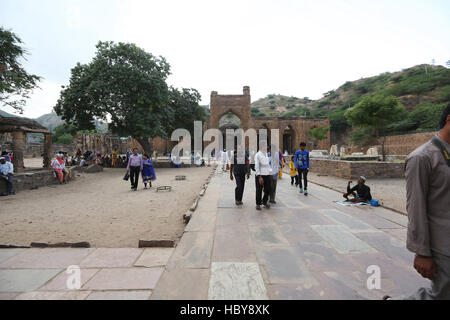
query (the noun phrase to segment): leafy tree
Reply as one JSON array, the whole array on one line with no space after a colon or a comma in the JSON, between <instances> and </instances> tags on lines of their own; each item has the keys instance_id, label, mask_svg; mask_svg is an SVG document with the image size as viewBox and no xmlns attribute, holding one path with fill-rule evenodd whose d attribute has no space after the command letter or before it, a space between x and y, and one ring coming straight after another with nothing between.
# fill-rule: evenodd
<instances>
[{"instance_id":1,"label":"leafy tree","mask_svg":"<svg viewBox=\"0 0 450 320\"><path fill-rule=\"evenodd\" d=\"M171 120L166 126L169 132L179 128L187 129L191 134L192 138L194 135L194 121L205 121L206 117L205 109L198 105L201 98L200 93L194 89L184 89L179 90L172 87L169 90L169 99L167 111L168 116Z\"/></svg>"},{"instance_id":2,"label":"leafy tree","mask_svg":"<svg viewBox=\"0 0 450 320\"><path fill-rule=\"evenodd\" d=\"M356 106L346 111L346 116L352 125L361 128L369 128L372 130L372 134L376 137L382 148L383 162L385 159L385 151L384 146L386 138L380 139L380 133L391 123L400 119L405 112L404 107L400 105L396 97L379 94L378 95L368 96L364 97Z\"/></svg>"},{"instance_id":3,"label":"leafy tree","mask_svg":"<svg viewBox=\"0 0 450 320\"><path fill-rule=\"evenodd\" d=\"M0 27L0 103L5 106L10 106L18 113L23 114L23 108L33 89L37 88L37 84L41 79L39 76L33 75L26 72L19 60L24 59L27 52L24 48L22 40L17 35L10 31Z\"/></svg>"},{"instance_id":4,"label":"leafy tree","mask_svg":"<svg viewBox=\"0 0 450 320\"><path fill-rule=\"evenodd\" d=\"M54 129L54 133L52 139L53 139L53 143L60 144L71 144L73 139L73 136L77 133L77 129L74 125L68 124L63 124L58 126Z\"/></svg>"},{"instance_id":5,"label":"leafy tree","mask_svg":"<svg viewBox=\"0 0 450 320\"><path fill-rule=\"evenodd\" d=\"M327 133L329 132L330 128L329 126L324 126L320 127L314 128L308 131L309 136L310 135L314 145L314 148L318 148L317 147L320 141L328 139L327 138Z\"/></svg>"},{"instance_id":6,"label":"leafy tree","mask_svg":"<svg viewBox=\"0 0 450 320\"><path fill-rule=\"evenodd\" d=\"M112 132L122 136L130 136L136 139L142 146L145 152L152 153L148 138L165 135L167 127L170 122L167 106L169 91L166 80L170 73L170 66L163 57L156 57L133 44L108 42L100 42L96 46L97 50L96 55L89 64L78 64L73 68L69 86L63 90L55 108L56 113L69 123L73 124L79 129L95 129L95 118L104 120L111 119L109 128Z\"/></svg>"},{"instance_id":7,"label":"leafy tree","mask_svg":"<svg viewBox=\"0 0 450 320\"><path fill-rule=\"evenodd\" d=\"M357 129L352 131L351 134L350 139L353 144L358 145L363 145L370 142L373 138L373 136L370 128L359 128Z\"/></svg>"}]
</instances>

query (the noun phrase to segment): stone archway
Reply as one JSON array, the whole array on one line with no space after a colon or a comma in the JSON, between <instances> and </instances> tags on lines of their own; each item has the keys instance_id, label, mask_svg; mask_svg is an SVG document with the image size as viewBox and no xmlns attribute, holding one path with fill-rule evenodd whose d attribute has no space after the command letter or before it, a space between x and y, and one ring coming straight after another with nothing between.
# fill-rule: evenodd
<instances>
[{"instance_id":1,"label":"stone archway","mask_svg":"<svg viewBox=\"0 0 450 320\"><path fill-rule=\"evenodd\" d=\"M231 149L231 147L227 145L227 140L226 131L229 129L233 130L237 130L242 128L242 121L238 115L237 115L232 111L230 111L222 116L219 121L219 127L218 129L222 132L223 142L223 146L226 150ZM237 143L237 139L235 136L234 138L234 145L235 147Z\"/></svg>"},{"instance_id":2,"label":"stone archway","mask_svg":"<svg viewBox=\"0 0 450 320\"><path fill-rule=\"evenodd\" d=\"M280 150L284 153L286 150L290 156L291 155L295 153L296 149L296 133L292 126L288 124L288 126L284 128L282 135L283 142L282 147L284 149Z\"/></svg>"},{"instance_id":3,"label":"stone archway","mask_svg":"<svg viewBox=\"0 0 450 320\"><path fill-rule=\"evenodd\" d=\"M251 103L250 88L246 86L243 90L243 95L220 95L214 90L211 95L210 116L210 128L219 128L220 123L220 119L225 115L231 112L238 117L241 121L242 128L245 130L248 130L250 124L251 110Z\"/></svg>"}]
</instances>

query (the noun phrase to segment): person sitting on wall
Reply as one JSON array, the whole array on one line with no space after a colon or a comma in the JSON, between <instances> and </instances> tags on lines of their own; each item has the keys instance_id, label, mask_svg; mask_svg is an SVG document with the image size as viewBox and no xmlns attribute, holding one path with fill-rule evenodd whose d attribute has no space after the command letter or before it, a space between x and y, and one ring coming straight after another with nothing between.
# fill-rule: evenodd
<instances>
[{"instance_id":1,"label":"person sitting on wall","mask_svg":"<svg viewBox=\"0 0 450 320\"><path fill-rule=\"evenodd\" d=\"M355 187L351 188L350 187L353 181L349 181L347 188L347 192L343 196L347 201L354 202L370 202L372 199L370 188L365 184L367 180L364 176L362 176L358 179L358 183ZM349 196L353 196L353 198L349 200Z\"/></svg>"},{"instance_id":2,"label":"person sitting on wall","mask_svg":"<svg viewBox=\"0 0 450 320\"><path fill-rule=\"evenodd\" d=\"M4 157L7 162L12 162L11 158L10 157L8 152L6 151L2 151L1 157Z\"/></svg>"},{"instance_id":3,"label":"person sitting on wall","mask_svg":"<svg viewBox=\"0 0 450 320\"><path fill-rule=\"evenodd\" d=\"M80 167L87 167L88 165L86 159L83 157L82 156L80 163Z\"/></svg>"},{"instance_id":4,"label":"person sitting on wall","mask_svg":"<svg viewBox=\"0 0 450 320\"><path fill-rule=\"evenodd\" d=\"M6 158L2 156L1 158L0 156L0 179L5 180L6 180L7 186L7 192L0 194L2 196L14 195L13 186L13 175L14 173L13 166L12 162L8 161L6 161Z\"/></svg>"}]
</instances>

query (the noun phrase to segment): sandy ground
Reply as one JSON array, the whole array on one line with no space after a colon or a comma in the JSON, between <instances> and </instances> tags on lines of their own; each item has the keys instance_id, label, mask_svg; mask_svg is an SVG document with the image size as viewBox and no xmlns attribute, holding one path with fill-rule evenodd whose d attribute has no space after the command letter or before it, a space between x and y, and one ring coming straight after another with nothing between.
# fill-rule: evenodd
<instances>
[{"instance_id":1,"label":"sandy ground","mask_svg":"<svg viewBox=\"0 0 450 320\"><path fill-rule=\"evenodd\" d=\"M89 241L92 247L137 247L139 238L152 239L167 239L178 240L185 228L182 216L190 207L214 168L201 168L169 169L157 169L156 174L158 179L151 190L144 190L141 177L138 192L131 191L129 182L123 181L124 169L105 169L103 173L91 174L81 174L76 180L64 185L42 187L37 190L23 191L14 196L0 198L0 244L28 245L32 242L43 242L48 243ZM156 192L156 186L167 185L172 186L172 192ZM175 175L187 175L187 181L175 181Z\"/></svg>"},{"instance_id":2,"label":"sandy ground","mask_svg":"<svg viewBox=\"0 0 450 320\"><path fill-rule=\"evenodd\" d=\"M373 198L380 201L380 203L388 207L403 213L406 214L406 184L405 179L368 179L367 184L371 189L371 193ZM319 176L315 173L310 172L308 177L311 182L315 182L322 185L344 193L346 191L348 180L342 178L331 176ZM356 180L353 181L352 187L356 184Z\"/></svg>"}]
</instances>

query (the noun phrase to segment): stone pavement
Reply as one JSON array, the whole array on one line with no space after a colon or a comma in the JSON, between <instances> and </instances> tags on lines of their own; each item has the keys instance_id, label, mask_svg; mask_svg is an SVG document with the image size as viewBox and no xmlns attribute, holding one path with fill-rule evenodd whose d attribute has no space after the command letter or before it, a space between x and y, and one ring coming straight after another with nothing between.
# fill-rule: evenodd
<instances>
[{"instance_id":1,"label":"stone pavement","mask_svg":"<svg viewBox=\"0 0 450 320\"><path fill-rule=\"evenodd\" d=\"M286 175L278 182L277 203L269 210L255 211L255 180L253 175L246 183L243 207L236 207L234 203L234 182L229 181L229 173L223 173L219 167L176 248L124 249L0 249L0 299L150 299L154 300L257 299L379 299L386 294L396 296L412 293L420 287L429 285L428 281L421 278L412 267L413 255L405 249L407 217L385 209L368 207L360 208L336 205L332 200L340 200L341 195L331 190L311 184L307 198L290 185L290 178ZM68 290L66 284L69 275L65 270L72 265L81 267L81 290ZM381 289L369 290L367 284L369 266L380 267Z\"/></svg>"},{"instance_id":2,"label":"stone pavement","mask_svg":"<svg viewBox=\"0 0 450 320\"><path fill-rule=\"evenodd\" d=\"M173 248L152 248L146 249L128 248L112 249L108 248L88 249L80 249L56 248L54 249L6 249L0 250L0 300L48 300L128 300L148 300L168 261L174 250ZM66 284L72 274L66 272L69 266L76 266L80 267L81 286L80 290L70 290Z\"/></svg>"},{"instance_id":3,"label":"stone pavement","mask_svg":"<svg viewBox=\"0 0 450 320\"><path fill-rule=\"evenodd\" d=\"M333 203L342 197L338 192L310 184L310 194L307 198L290 185L290 178L286 175L278 182L277 197L278 203L269 210L255 211L255 180L253 175L246 185L243 207L236 207L234 201L234 182L229 181L229 173L223 173L219 167L205 195L201 201L150 299L358 299L380 299L386 294L397 296L411 294L420 287L429 285L429 281L420 277L412 267L413 255L405 248L407 217L383 208L363 207L344 207ZM374 271L367 273L370 266L379 266L381 281L379 290L368 290L367 281Z\"/></svg>"}]
</instances>

